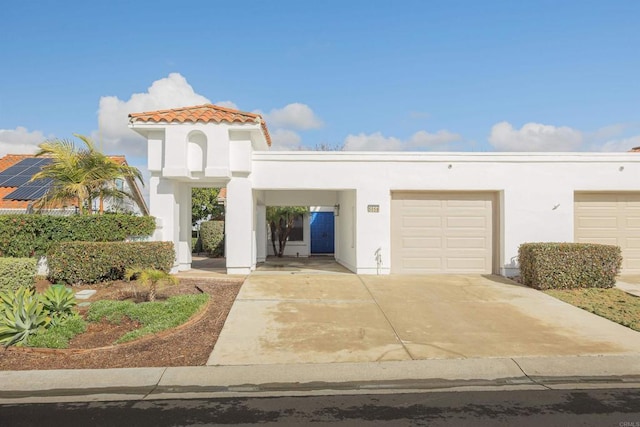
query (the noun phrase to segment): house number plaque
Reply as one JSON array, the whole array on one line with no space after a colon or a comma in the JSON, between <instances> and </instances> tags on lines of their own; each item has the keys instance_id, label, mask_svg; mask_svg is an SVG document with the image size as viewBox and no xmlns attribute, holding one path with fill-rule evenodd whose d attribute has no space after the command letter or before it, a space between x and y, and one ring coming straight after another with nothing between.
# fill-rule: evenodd
<instances>
[{"instance_id":1,"label":"house number plaque","mask_svg":"<svg viewBox=\"0 0 640 427\"><path fill-rule=\"evenodd\" d=\"M367 207L367 211L370 213L379 213L379 205L368 205Z\"/></svg>"}]
</instances>

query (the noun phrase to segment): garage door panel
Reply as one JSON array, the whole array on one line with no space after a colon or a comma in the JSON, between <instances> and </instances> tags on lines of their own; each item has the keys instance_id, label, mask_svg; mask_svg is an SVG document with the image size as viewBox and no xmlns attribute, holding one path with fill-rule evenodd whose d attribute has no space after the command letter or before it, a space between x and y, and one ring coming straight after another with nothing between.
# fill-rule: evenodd
<instances>
[{"instance_id":1,"label":"garage door panel","mask_svg":"<svg viewBox=\"0 0 640 427\"><path fill-rule=\"evenodd\" d=\"M438 208L442 207L442 200L419 199L415 200L407 198L403 199L403 205L407 208L417 208L417 210L424 210L430 208Z\"/></svg>"},{"instance_id":2,"label":"garage door panel","mask_svg":"<svg viewBox=\"0 0 640 427\"><path fill-rule=\"evenodd\" d=\"M617 238L605 237L601 237L592 236L588 237L582 237L574 240L578 243L592 243L601 244L614 245L618 245L618 241Z\"/></svg>"},{"instance_id":3,"label":"garage door panel","mask_svg":"<svg viewBox=\"0 0 640 427\"><path fill-rule=\"evenodd\" d=\"M486 200L483 199L475 200L472 198L466 199L460 198L462 199L458 199L446 200L444 204L446 207L455 208L470 208L484 209L486 206Z\"/></svg>"},{"instance_id":4,"label":"garage door panel","mask_svg":"<svg viewBox=\"0 0 640 427\"><path fill-rule=\"evenodd\" d=\"M631 253L632 250L640 250L640 237L628 237L624 239L624 245L627 250L628 253Z\"/></svg>"},{"instance_id":5,"label":"garage door panel","mask_svg":"<svg viewBox=\"0 0 640 427\"><path fill-rule=\"evenodd\" d=\"M592 229L617 229L619 226L617 217L605 216L597 216L595 215L591 217L582 217L578 218L578 226L591 230Z\"/></svg>"},{"instance_id":6,"label":"garage door panel","mask_svg":"<svg viewBox=\"0 0 640 427\"><path fill-rule=\"evenodd\" d=\"M487 245L487 241L486 238L482 237L473 238L469 237L448 237L446 240L446 249L479 249L483 252Z\"/></svg>"},{"instance_id":7,"label":"garage door panel","mask_svg":"<svg viewBox=\"0 0 640 427\"><path fill-rule=\"evenodd\" d=\"M426 248L434 248L438 249L442 248L442 239L438 237L432 238L418 238L411 237L407 238L403 238L403 247L405 250L415 248L419 249Z\"/></svg>"},{"instance_id":8,"label":"garage door panel","mask_svg":"<svg viewBox=\"0 0 640 427\"><path fill-rule=\"evenodd\" d=\"M576 242L618 245L622 248L623 259L622 270L628 274L640 274L640 193L631 193L625 192L613 193L576 193L574 207L574 238Z\"/></svg>"},{"instance_id":9,"label":"garage door panel","mask_svg":"<svg viewBox=\"0 0 640 427\"><path fill-rule=\"evenodd\" d=\"M402 263L403 270L404 270L410 273L413 271L419 273L425 270L432 272L437 272L442 270L442 259L439 257L425 257L421 258L405 258Z\"/></svg>"},{"instance_id":10,"label":"garage door panel","mask_svg":"<svg viewBox=\"0 0 640 427\"><path fill-rule=\"evenodd\" d=\"M439 273L492 273L493 231L493 193L483 193L393 192L392 197L392 272L410 274Z\"/></svg>"},{"instance_id":11,"label":"garage door panel","mask_svg":"<svg viewBox=\"0 0 640 427\"><path fill-rule=\"evenodd\" d=\"M442 218L440 217L427 216L423 217L417 216L405 216L402 220L403 227L408 228L422 228L426 227L433 228L441 228L442 224Z\"/></svg>"},{"instance_id":12,"label":"garage door panel","mask_svg":"<svg viewBox=\"0 0 640 427\"><path fill-rule=\"evenodd\" d=\"M473 228L485 230L487 226L487 221L486 217L464 216L451 216L446 218L447 222L446 223L448 228Z\"/></svg>"},{"instance_id":13,"label":"garage door panel","mask_svg":"<svg viewBox=\"0 0 640 427\"><path fill-rule=\"evenodd\" d=\"M474 273L485 268L485 259L482 255L482 257L472 258L473 257L455 258L450 257L446 259L446 266L448 270L454 270L457 272L465 272Z\"/></svg>"}]
</instances>

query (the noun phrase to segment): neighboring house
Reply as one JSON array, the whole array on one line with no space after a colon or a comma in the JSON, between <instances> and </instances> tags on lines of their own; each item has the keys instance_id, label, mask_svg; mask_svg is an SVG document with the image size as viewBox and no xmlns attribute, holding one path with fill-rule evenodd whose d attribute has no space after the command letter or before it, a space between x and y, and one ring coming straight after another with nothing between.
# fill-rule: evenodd
<instances>
[{"instance_id":1,"label":"neighboring house","mask_svg":"<svg viewBox=\"0 0 640 427\"><path fill-rule=\"evenodd\" d=\"M23 213L33 213L33 203L47 193L51 181L45 180L30 182L31 177L43 167L51 162L50 158L31 155L9 155L0 158L0 214ZM118 201L105 199L104 211L130 212L140 215L148 215L149 211L137 183L132 179L118 180L112 184L119 188L132 194L135 199ZM47 213L64 215L76 213L75 201L70 200L67 205L51 207L42 210ZM126 164L125 156L108 156L119 164ZM98 210L99 201L94 199L93 211Z\"/></svg>"},{"instance_id":2,"label":"neighboring house","mask_svg":"<svg viewBox=\"0 0 640 427\"><path fill-rule=\"evenodd\" d=\"M158 218L155 239L174 242L177 254L175 270L190 269L191 191L193 187L225 187L226 272L245 275L267 256L269 246L266 219L266 206L333 206L333 253L336 261L358 274L417 273L465 273L518 275L517 255L520 243L540 241L589 242L620 244L624 255L623 272L640 274L640 154L581 152L565 153L437 152L348 152L270 151L270 136L262 116L207 104L194 107L130 114L130 128L147 138L151 214ZM314 240L309 226L309 251ZM303 246L306 234L303 221Z\"/></svg>"}]
</instances>

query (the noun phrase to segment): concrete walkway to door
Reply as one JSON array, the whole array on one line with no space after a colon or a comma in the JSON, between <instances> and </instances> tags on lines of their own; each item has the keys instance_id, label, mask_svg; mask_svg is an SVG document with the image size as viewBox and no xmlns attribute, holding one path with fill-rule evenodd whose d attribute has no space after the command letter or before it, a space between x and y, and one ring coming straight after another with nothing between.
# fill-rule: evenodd
<instances>
[{"instance_id":1,"label":"concrete walkway to door","mask_svg":"<svg viewBox=\"0 0 640 427\"><path fill-rule=\"evenodd\" d=\"M543 293L495 276L359 276L351 274L252 274L245 282L229 315L208 364L221 365L394 361L420 359L442 359L496 357L598 355L605 354L640 354L640 334L629 329L557 300Z\"/></svg>"}]
</instances>

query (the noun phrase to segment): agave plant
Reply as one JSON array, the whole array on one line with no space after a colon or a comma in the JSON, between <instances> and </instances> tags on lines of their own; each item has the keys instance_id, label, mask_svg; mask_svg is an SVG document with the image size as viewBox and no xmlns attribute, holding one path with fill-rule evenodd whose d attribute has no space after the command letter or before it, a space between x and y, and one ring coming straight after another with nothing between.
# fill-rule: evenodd
<instances>
[{"instance_id":1,"label":"agave plant","mask_svg":"<svg viewBox=\"0 0 640 427\"><path fill-rule=\"evenodd\" d=\"M13 345L22 343L32 334L36 333L39 329L47 326L50 322L50 318L41 301L40 302L33 289L28 287L22 287L13 292L0 292L0 343L6 347Z\"/></svg>"},{"instance_id":2,"label":"agave plant","mask_svg":"<svg viewBox=\"0 0 640 427\"><path fill-rule=\"evenodd\" d=\"M177 284L178 280L175 276L160 270L150 268L146 269L128 269L125 274L126 279L130 280L135 277L142 284L149 287L148 301L155 301L158 286L166 284Z\"/></svg>"},{"instance_id":3,"label":"agave plant","mask_svg":"<svg viewBox=\"0 0 640 427\"><path fill-rule=\"evenodd\" d=\"M57 285L55 286L51 286L40 296L40 300L43 304L44 308L50 315L52 324L57 324L63 321L73 314L73 308L78 304L72 290L63 286Z\"/></svg>"}]
</instances>

